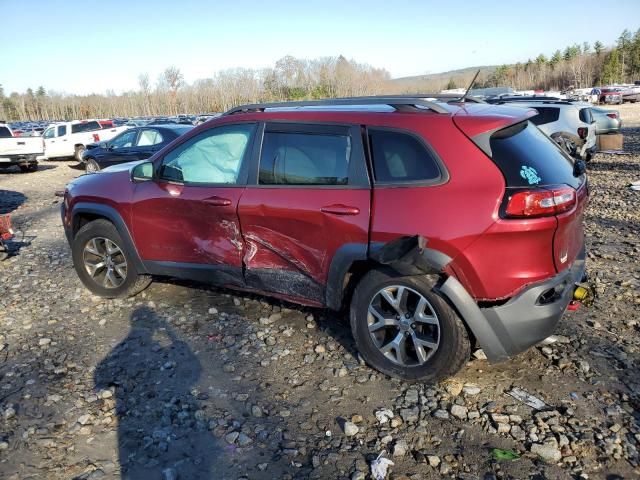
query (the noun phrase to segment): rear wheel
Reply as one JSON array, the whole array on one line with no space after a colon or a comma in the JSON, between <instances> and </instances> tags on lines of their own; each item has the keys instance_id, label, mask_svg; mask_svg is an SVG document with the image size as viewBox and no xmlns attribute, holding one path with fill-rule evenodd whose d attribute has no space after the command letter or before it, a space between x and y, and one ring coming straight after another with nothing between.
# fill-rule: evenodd
<instances>
[{"instance_id":1,"label":"rear wheel","mask_svg":"<svg viewBox=\"0 0 640 480\"><path fill-rule=\"evenodd\" d=\"M75 270L83 283L92 293L100 296L110 298L133 296L146 288L151 282L151 276L138 274L133 263L131 255L125 247L121 237L113 224L106 220L100 219L84 225L75 236L72 245L72 253Z\"/></svg>"},{"instance_id":2,"label":"rear wheel","mask_svg":"<svg viewBox=\"0 0 640 480\"><path fill-rule=\"evenodd\" d=\"M82 160L82 157L85 151L85 147L82 145L77 145L75 148L74 158L79 162L83 161Z\"/></svg>"},{"instance_id":3,"label":"rear wheel","mask_svg":"<svg viewBox=\"0 0 640 480\"><path fill-rule=\"evenodd\" d=\"M87 173L95 173L99 171L100 171L100 167L94 159L88 159L85 166L85 169Z\"/></svg>"},{"instance_id":4,"label":"rear wheel","mask_svg":"<svg viewBox=\"0 0 640 480\"><path fill-rule=\"evenodd\" d=\"M434 289L434 283L425 277L400 277L374 269L366 275L357 286L351 302L351 327L359 352L368 364L387 375L407 380L419 380L434 382L455 374L470 357L470 341L465 327L456 313Z\"/></svg>"}]
</instances>

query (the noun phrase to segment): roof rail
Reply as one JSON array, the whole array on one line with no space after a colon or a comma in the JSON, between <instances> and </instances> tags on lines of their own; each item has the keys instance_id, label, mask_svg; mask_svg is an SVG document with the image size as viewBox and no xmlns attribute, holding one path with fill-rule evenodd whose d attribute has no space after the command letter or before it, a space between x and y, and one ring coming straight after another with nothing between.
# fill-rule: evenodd
<instances>
[{"instance_id":1,"label":"roof rail","mask_svg":"<svg viewBox=\"0 0 640 480\"><path fill-rule=\"evenodd\" d=\"M231 115L236 113L258 111L263 111L270 108L284 108L318 106L354 106L377 105L387 105L399 111L416 111L420 109L428 109L438 113L450 113L450 111L441 104L442 102L430 100L433 99L439 100L444 99L456 100L461 98L458 96L451 96L439 94L417 94L412 95L394 95L351 97L330 99L266 103L261 103L242 105L231 109L224 113L224 115ZM469 101L480 103L478 99L468 99Z\"/></svg>"}]
</instances>

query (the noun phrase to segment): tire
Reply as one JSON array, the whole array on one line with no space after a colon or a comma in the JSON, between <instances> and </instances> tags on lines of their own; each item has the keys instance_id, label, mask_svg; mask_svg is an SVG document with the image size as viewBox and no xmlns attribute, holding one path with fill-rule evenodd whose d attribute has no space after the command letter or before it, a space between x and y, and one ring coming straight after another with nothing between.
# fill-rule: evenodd
<instances>
[{"instance_id":1,"label":"tire","mask_svg":"<svg viewBox=\"0 0 640 480\"><path fill-rule=\"evenodd\" d=\"M145 289L151 282L151 277L147 275L140 275L135 269L131 253L127 250L118 231L112 223L103 219L97 219L83 226L74 237L72 244L72 256L75 269L80 279L87 289L99 296L107 298L123 298L133 296ZM102 263L111 266L109 278L108 278L106 265L95 269L93 275L89 273L89 267L85 265L85 261L94 265ZM114 253L116 247L119 253ZM103 255L109 255L106 260Z\"/></svg>"},{"instance_id":2,"label":"tire","mask_svg":"<svg viewBox=\"0 0 640 480\"><path fill-rule=\"evenodd\" d=\"M350 319L352 333L359 351L365 362L386 375L410 381L418 380L429 382L435 382L453 375L461 368L470 357L471 347L468 333L465 326L456 313L434 288L435 283L426 277L413 276L409 277L396 276L391 272L372 270L363 277L355 289L351 302ZM370 314L370 305L385 318L385 322L393 321L394 314L389 314L391 304L380 294L382 289L397 296L402 286L404 290L406 310L410 311L412 306L415 314L421 301L420 296L426 301L426 307L422 308L423 313L430 312L420 320L416 320L416 315L411 319L395 316L395 322L402 318L403 326L387 326L375 331L376 338L370 333L371 323L376 323L381 317ZM401 355L396 351L387 350L386 354L381 351L405 334L404 346L406 361L402 365L398 360ZM413 341L416 336L421 341L428 337L432 340L437 337L436 348L422 347L422 360Z\"/></svg>"},{"instance_id":3,"label":"tire","mask_svg":"<svg viewBox=\"0 0 640 480\"><path fill-rule=\"evenodd\" d=\"M85 168L86 173L95 173L101 170L100 166L99 165L95 160L91 158L86 161Z\"/></svg>"},{"instance_id":4,"label":"tire","mask_svg":"<svg viewBox=\"0 0 640 480\"><path fill-rule=\"evenodd\" d=\"M85 149L84 145L77 145L75 148L74 157L78 162L82 162L82 157L85 151Z\"/></svg>"},{"instance_id":5,"label":"tire","mask_svg":"<svg viewBox=\"0 0 640 480\"><path fill-rule=\"evenodd\" d=\"M23 173L34 172L38 170L38 164L36 163L30 163L32 164L24 165L20 165L19 167L20 169Z\"/></svg>"}]
</instances>

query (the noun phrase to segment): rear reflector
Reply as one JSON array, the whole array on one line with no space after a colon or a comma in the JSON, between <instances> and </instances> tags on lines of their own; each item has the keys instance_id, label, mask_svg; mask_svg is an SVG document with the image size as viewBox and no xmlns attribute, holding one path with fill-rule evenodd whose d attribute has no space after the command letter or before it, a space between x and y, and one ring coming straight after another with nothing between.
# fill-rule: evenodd
<instances>
[{"instance_id":1,"label":"rear reflector","mask_svg":"<svg viewBox=\"0 0 640 480\"><path fill-rule=\"evenodd\" d=\"M570 187L559 187L555 188L541 189L523 191L517 192L510 197L505 211L507 217L514 218L526 218L552 216L570 210L576 203L576 190Z\"/></svg>"},{"instance_id":2,"label":"rear reflector","mask_svg":"<svg viewBox=\"0 0 640 480\"><path fill-rule=\"evenodd\" d=\"M616 113L609 113L608 112L607 117L614 119L618 118Z\"/></svg>"}]
</instances>

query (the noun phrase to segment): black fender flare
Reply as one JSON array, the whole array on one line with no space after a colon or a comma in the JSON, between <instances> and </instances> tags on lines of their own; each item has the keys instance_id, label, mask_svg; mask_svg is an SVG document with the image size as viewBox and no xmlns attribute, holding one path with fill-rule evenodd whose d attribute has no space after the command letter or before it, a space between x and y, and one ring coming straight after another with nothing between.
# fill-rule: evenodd
<instances>
[{"instance_id":1,"label":"black fender flare","mask_svg":"<svg viewBox=\"0 0 640 480\"><path fill-rule=\"evenodd\" d=\"M132 258L136 271L140 274L144 274L148 273L140 257L130 232L125 222L118 211L114 208L106 205L88 202L80 202L75 204L71 212L72 226L72 231L76 231L77 221L79 216L84 213L105 218L111 222L115 227L122 239L125 247Z\"/></svg>"}]
</instances>

